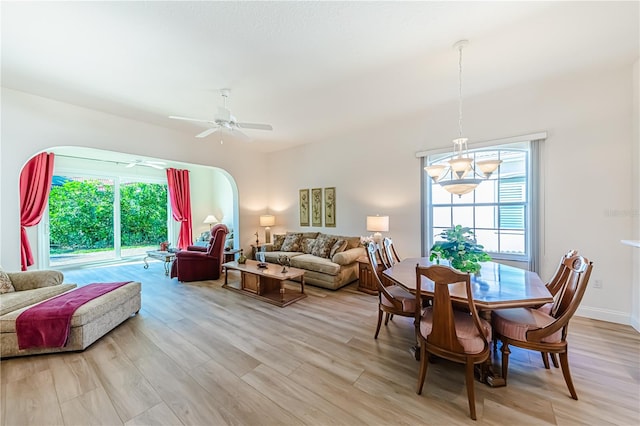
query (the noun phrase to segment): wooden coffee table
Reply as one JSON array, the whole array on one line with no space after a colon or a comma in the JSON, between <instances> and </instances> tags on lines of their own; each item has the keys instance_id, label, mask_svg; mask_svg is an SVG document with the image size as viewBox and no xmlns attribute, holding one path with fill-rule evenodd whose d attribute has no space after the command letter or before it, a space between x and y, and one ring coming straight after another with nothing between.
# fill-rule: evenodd
<instances>
[{"instance_id":1,"label":"wooden coffee table","mask_svg":"<svg viewBox=\"0 0 640 426\"><path fill-rule=\"evenodd\" d=\"M223 264L225 271L225 280L224 287L278 306L284 307L306 297L304 290L304 276L305 270L289 267L288 266L286 272L282 272L283 267L279 265L268 263L266 268L259 268L257 261L251 260L247 260L245 264L240 264L236 261L228 262ZM229 283L228 278L228 271L235 270L240 271L240 282ZM286 288L285 284L289 284L300 285L300 291L295 290L290 288ZM301 282L292 281L299 278Z\"/></svg>"}]
</instances>

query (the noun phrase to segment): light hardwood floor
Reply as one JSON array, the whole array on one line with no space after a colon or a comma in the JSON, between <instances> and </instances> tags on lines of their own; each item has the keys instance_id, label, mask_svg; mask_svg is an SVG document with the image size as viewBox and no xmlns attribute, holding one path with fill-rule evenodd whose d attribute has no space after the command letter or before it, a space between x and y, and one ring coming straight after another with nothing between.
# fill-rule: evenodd
<instances>
[{"instance_id":1,"label":"light hardwood floor","mask_svg":"<svg viewBox=\"0 0 640 426\"><path fill-rule=\"evenodd\" d=\"M635 425L640 423L640 335L630 327L575 317L570 328L570 366L580 401L571 400L559 369L544 370L539 353L512 348L508 387L491 388L476 381L477 423L469 418L462 366L442 361L430 365L422 396L415 395L418 365L408 352L413 340L412 319L398 317L382 328L378 340L374 340L378 298L356 291L357 282L336 292L306 286L309 297L283 309L221 288L223 280L185 283L165 277L161 262L152 262L146 271L141 263L65 272L65 282L87 283L135 280L143 282L142 310L83 352L6 359L1 361L1 425L213 425L234 424L257 425L296 424L394 425L401 424L603 424Z\"/></svg>"}]
</instances>

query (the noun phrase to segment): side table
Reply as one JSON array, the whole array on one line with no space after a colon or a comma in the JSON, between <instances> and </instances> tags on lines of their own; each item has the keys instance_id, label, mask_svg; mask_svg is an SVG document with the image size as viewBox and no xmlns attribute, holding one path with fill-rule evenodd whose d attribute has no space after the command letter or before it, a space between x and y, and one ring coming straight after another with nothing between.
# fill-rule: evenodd
<instances>
[{"instance_id":1,"label":"side table","mask_svg":"<svg viewBox=\"0 0 640 426\"><path fill-rule=\"evenodd\" d=\"M223 263L231 262L236 260L236 254L241 253L242 253L243 249L234 249L230 250L225 250L223 251L224 255L224 261Z\"/></svg>"},{"instance_id":2,"label":"side table","mask_svg":"<svg viewBox=\"0 0 640 426\"><path fill-rule=\"evenodd\" d=\"M175 260L176 254L175 252L163 251L156 250L146 251L146 257L143 259L144 263L144 269L148 269L149 267L147 260L149 258L151 258L163 261L164 263L165 276L169 276L170 266L171 262Z\"/></svg>"},{"instance_id":3,"label":"side table","mask_svg":"<svg viewBox=\"0 0 640 426\"><path fill-rule=\"evenodd\" d=\"M358 290L369 294L378 295L378 290L377 283L373 274L375 273L372 269L367 258L365 257L360 257L358 260L359 267L359 271Z\"/></svg>"}]
</instances>

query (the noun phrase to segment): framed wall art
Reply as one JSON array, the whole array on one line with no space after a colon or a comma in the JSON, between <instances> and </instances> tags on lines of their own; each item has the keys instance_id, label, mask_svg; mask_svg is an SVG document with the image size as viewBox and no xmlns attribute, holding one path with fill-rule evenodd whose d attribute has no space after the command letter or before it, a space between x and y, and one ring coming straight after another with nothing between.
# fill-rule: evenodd
<instances>
[{"instance_id":1,"label":"framed wall art","mask_svg":"<svg viewBox=\"0 0 640 426\"><path fill-rule=\"evenodd\" d=\"M309 226L309 189L301 189L299 192L299 212L300 226Z\"/></svg>"},{"instance_id":2,"label":"framed wall art","mask_svg":"<svg viewBox=\"0 0 640 426\"><path fill-rule=\"evenodd\" d=\"M335 187L324 188L324 202L325 224L326 227L336 227L336 191Z\"/></svg>"},{"instance_id":3,"label":"framed wall art","mask_svg":"<svg viewBox=\"0 0 640 426\"><path fill-rule=\"evenodd\" d=\"M322 188L312 188L311 191L311 222L312 226L317 227L322 227Z\"/></svg>"}]
</instances>

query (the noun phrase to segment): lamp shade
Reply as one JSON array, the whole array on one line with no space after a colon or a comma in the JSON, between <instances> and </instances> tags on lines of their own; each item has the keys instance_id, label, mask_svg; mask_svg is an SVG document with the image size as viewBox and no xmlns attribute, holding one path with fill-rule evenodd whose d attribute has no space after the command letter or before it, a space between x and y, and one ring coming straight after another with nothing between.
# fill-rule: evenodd
<instances>
[{"instance_id":1,"label":"lamp shade","mask_svg":"<svg viewBox=\"0 0 640 426\"><path fill-rule=\"evenodd\" d=\"M260 226L267 227L274 226L275 224L275 216L271 215L261 215L259 219Z\"/></svg>"},{"instance_id":2,"label":"lamp shade","mask_svg":"<svg viewBox=\"0 0 640 426\"><path fill-rule=\"evenodd\" d=\"M217 218L213 215L207 215L203 222L205 224L213 224L218 223L218 222Z\"/></svg>"},{"instance_id":3,"label":"lamp shade","mask_svg":"<svg viewBox=\"0 0 640 426\"><path fill-rule=\"evenodd\" d=\"M367 231L378 232L388 232L389 228L389 216L367 216L366 227Z\"/></svg>"}]
</instances>

